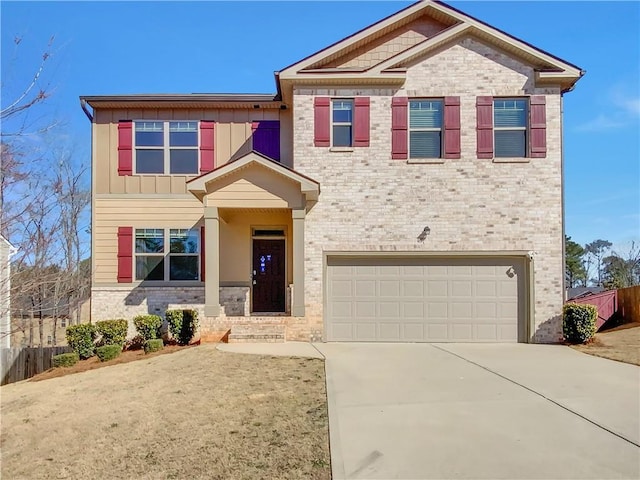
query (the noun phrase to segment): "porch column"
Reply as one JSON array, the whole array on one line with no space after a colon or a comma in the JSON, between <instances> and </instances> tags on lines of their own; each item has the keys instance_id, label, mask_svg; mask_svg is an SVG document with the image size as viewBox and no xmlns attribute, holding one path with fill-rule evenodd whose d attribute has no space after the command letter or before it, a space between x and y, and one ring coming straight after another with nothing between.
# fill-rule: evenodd
<instances>
[{"instance_id":1,"label":"porch column","mask_svg":"<svg viewBox=\"0 0 640 480\"><path fill-rule=\"evenodd\" d=\"M217 207L205 206L204 209L205 234L206 249L205 264L206 277L205 282L205 303L204 312L205 316L220 316L219 287L219 254L220 250L219 231L219 213Z\"/></svg>"},{"instance_id":2,"label":"porch column","mask_svg":"<svg viewBox=\"0 0 640 480\"><path fill-rule=\"evenodd\" d=\"M306 212L304 208L302 209L296 209L292 210L293 229L293 294L291 312L292 316L301 317L305 315L305 309L304 262L304 225Z\"/></svg>"}]
</instances>

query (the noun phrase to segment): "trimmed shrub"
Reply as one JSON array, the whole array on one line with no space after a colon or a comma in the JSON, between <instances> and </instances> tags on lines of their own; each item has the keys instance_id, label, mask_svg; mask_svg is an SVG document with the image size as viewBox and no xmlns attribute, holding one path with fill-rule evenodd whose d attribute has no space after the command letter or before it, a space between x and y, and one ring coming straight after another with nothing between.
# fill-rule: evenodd
<instances>
[{"instance_id":1,"label":"trimmed shrub","mask_svg":"<svg viewBox=\"0 0 640 480\"><path fill-rule=\"evenodd\" d=\"M155 339L159 337L159 331L162 326L162 318L157 315L150 315L141 315L137 316L133 319L135 327L137 331L140 335L145 340Z\"/></svg>"},{"instance_id":2,"label":"trimmed shrub","mask_svg":"<svg viewBox=\"0 0 640 480\"><path fill-rule=\"evenodd\" d=\"M53 356L52 359L53 367L69 367L75 365L79 360L79 355L75 352L68 352L70 353L65 353Z\"/></svg>"},{"instance_id":3,"label":"trimmed shrub","mask_svg":"<svg viewBox=\"0 0 640 480\"><path fill-rule=\"evenodd\" d=\"M93 357L95 348L94 341L96 337L96 333L95 326L91 324L80 324L78 325L73 325L66 328L66 337L68 345L78 354L79 358L84 359Z\"/></svg>"},{"instance_id":4,"label":"trimmed shrub","mask_svg":"<svg viewBox=\"0 0 640 480\"><path fill-rule=\"evenodd\" d=\"M104 345L96 348L96 353L100 360L103 362L111 360L119 356L122 351L122 344L107 344L109 345Z\"/></svg>"},{"instance_id":5,"label":"trimmed shrub","mask_svg":"<svg viewBox=\"0 0 640 480\"><path fill-rule=\"evenodd\" d=\"M123 345L126 340L128 329L128 324L127 320L121 319L113 320L98 321L96 324L96 331L102 336L101 341L105 345L113 345L118 344Z\"/></svg>"},{"instance_id":6,"label":"trimmed shrub","mask_svg":"<svg viewBox=\"0 0 640 480\"><path fill-rule=\"evenodd\" d=\"M591 339L594 335L596 330L596 321L598 316L598 312L595 306L586 304L568 303L563 306L563 334L566 341L572 343L584 343Z\"/></svg>"},{"instance_id":7,"label":"trimmed shrub","mask_svg":"<svg viewBox=\"0 0 640 480\"><path fill-rule=\"evenodd\" d=\"M164 348L164 344L162 339L151 339L144 342L144 348L145 354L146 354L158 351L163 349Z\"/></svg>"},{"instance_id":8,"label":"trimmed shrub","mask_svg":"<svg viewBox=\"0 0 640 480\"><path fill-rule=\"evenodd\" d=\"M173 338L181 345L188 345L193 338L199 325L198 320L198 313L194 310L167 310L165 314L169 327L169 330Z\"/></svg>"}]
</instances>

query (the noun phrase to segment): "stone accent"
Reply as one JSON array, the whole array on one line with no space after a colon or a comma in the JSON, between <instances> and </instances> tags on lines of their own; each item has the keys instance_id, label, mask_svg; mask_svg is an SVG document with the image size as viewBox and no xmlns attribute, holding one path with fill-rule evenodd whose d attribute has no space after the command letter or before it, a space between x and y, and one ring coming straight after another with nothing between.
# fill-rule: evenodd
<instances>
[{"instance_id":1,"label":"stone accent","mask_svg":"<svg viewBox=\"0 0 640 480\"><path fill-rule=\"evenodd\" d=\"M534 252L535 326L533 337L536 342L555 342L561 339L560 313L563 301L561 131L560 88L535 88L533 68L468 37L428 58L415 60L408 69L406 83L402 89L294 88L294 169L321 182L320 200L307 212L305 223L305 294L306 307L304 324L294 326L308 338L323 330L323 253L327 251L410 251L445 252L521 250ZM519 96L546 95L547 135L547 158L518 159L519 163L501 163L478 159L476 153L476 95ZM393 96L432 97L459 96L461 101L461 159L446 159L441 164L409 164L406 160L391 160L391 100ZM339 151L314 146L313 103L315 96L353 97L370 96L371 139L370 147ZM422 244L416 238L426 225L432 232Z\"/></svg>"},{"instance_id":2,"label":"stone accent","mask_svg":"<svg viewBox=\"0 0 640 480\"><path fill-rule=\"evenodd\" d=\"M257 324L239 324L232 326L230 334L228 338L229 343L270 342L284 342L285 338L285 325L281 324L273 324L269 323Z\"/></svg>"},{"instance_id":3,"label":"stone accent","mask_svg":"<svg viewBox=\"0 0 640 480\"><path fill-rule=\"evenodd\" d=\"M220 287L220 302L222 309L223 316L248 316L250 311L250 287L238 286L240 287Z\"/></svg>"}]
</instances>

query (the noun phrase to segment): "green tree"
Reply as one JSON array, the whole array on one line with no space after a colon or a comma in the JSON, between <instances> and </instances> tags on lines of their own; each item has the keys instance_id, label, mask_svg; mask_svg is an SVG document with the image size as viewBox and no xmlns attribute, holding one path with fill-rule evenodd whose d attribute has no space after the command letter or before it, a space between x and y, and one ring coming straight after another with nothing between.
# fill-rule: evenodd
<instances>
[{"instance_id":1,"label":"green tree","mask_svg":"<svg viewBox=\"0 0 640 480\"><path fill-rule=\"evenodd\" d=\"M567 286L571 288L578 286L586 286L587 276L583 258L585 254L585 251L583 247L577 243L571 240L571 237L565 235L565 275Z\"/></svg>"},{"instance_id":2,"label":"green tree","mask_svg":"<svg viewBox=\"0 0 640 480\"><path fill-rule=\"evenodd\" d=\"M603 259L603 283L606 288L611 289L623 288L640 284L640 249L636 246L635 242L632 242L629 252L623 256L613 252L612 255L608 256Z\"/></svg>"},{"instance_id":3,"label":"green tree","mask_svg":"<svg viewBox=\"0 0 640 480\"><path fill-rule=\"evenodd\" d=\"M591 280L598 286L603 286L603 260L606 254L612 247L612 243L606 240L598 239L586 245L585 250L589 258L588 265L590 265L592 260L596 270L596 276Z\"/></svg>"}]
</instances>

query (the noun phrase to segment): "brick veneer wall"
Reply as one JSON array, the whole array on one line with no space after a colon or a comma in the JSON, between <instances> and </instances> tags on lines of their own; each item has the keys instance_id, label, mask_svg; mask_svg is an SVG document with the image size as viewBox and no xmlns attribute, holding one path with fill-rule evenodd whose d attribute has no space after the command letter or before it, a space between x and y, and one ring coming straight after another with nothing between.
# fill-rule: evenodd
<instances>
[{"instance_id":1,"label":"brick veneer wall","mask_svg":"<svg viewBox=\"0 0 640 480\"><path fill-rule=\"evenodd\" d=\"M307 214L305 225L305 282L308 325L313 329L322 331L323 251L489 251L522 250L535 252L535 342L555 342L561 338L562 275L561 124L560 92L558 88L533 88L533 69L469 37L455 45L411 66L403 89L350 89L298 88L294 89L294 169L321 182L321 194L318 202ZM518 163L499 163L476 157L476 95L517 96L546 94L547 134L547 156ZM438 164L415 164L391 159L391 100L393 96L441 97L447 95L459 96L461 100L461 159L450 159ZM351 151L332 151L324 147L313 147L313 98L318 95L340 97L369 96L371 101L371 142L369 148L356 148ZM432 232L423 244L415 239L427 224Z\"/></svg>"}]
</instances>

